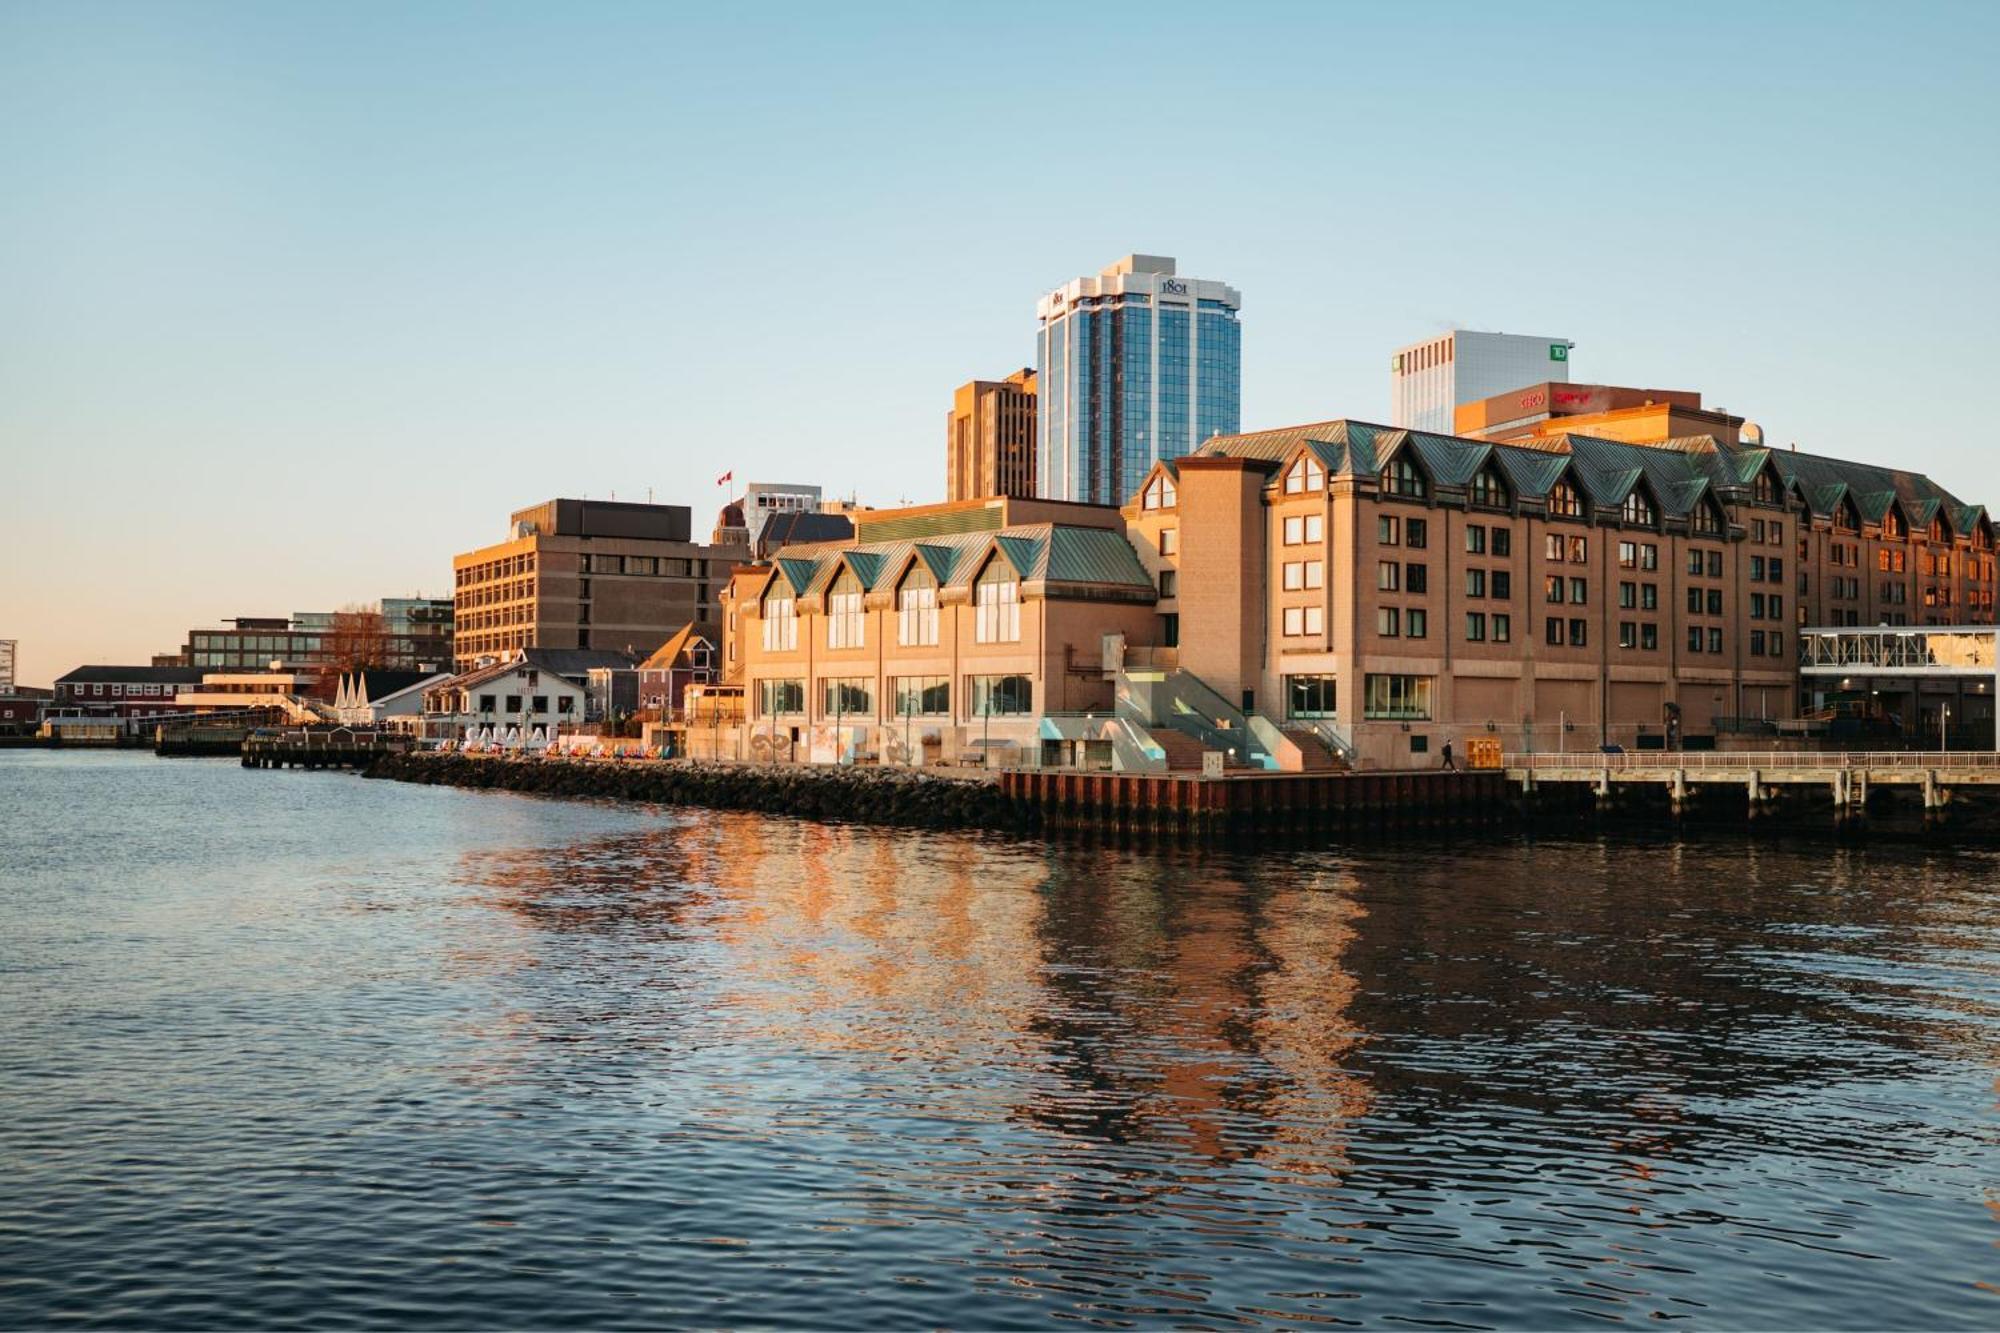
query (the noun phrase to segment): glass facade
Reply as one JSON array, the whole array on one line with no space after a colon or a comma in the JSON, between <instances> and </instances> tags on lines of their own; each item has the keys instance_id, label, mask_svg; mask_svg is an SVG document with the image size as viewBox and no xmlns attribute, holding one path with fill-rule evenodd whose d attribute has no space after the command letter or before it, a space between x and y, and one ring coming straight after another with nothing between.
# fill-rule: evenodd
<instances>
[{"instance_id":1,"label":"glass facade","mask_svg":"<svg viewBox=\"0 0 2000 1333\"><path fill-rule=\"evenodd\" d=\"M1117 505L1128 501L1155 460L1186 455L1211 436L1240 430L1240 328L1234 301L1194 295L1198 286L1216 291L1219 285L1160 276L1153 292L1114 290L1066 299L1057 313L1044 316L1038 339L1038 485L1044 497Z\"/></svg>"}]
</instances>

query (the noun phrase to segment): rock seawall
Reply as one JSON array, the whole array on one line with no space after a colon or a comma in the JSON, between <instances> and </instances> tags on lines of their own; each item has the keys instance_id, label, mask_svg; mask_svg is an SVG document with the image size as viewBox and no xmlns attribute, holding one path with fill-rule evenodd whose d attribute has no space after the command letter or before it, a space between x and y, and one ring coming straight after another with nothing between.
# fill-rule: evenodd
<instances>
[{"instance_id":1,"label":"rock seawall","mask_svg":"<svg viewBox=\"0 0 2000 1333\"><path fill-rule=\"evenodd\" d=\"M412 753L381 757L364 770L363 777L557 796L619 799L911 827L1021 831L1032 825L1031 817L1008 800L993 783L887 769L814 766L769 766L532 760Z\"/></svg>"}]
</instances>

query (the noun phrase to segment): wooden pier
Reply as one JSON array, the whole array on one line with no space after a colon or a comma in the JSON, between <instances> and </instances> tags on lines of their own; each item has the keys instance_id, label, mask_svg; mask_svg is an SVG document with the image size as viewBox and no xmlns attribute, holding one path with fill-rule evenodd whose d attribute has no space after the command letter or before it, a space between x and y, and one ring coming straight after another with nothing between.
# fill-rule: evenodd
<instances>
[{"instance_id":1,"label":"wooden pier","mask_svg":"<svg viewBox=\"0 0 2000 1333\"><path fill-rule=\"evenodd\" d=\"M1008 801L1031 811L1043 828L1181 837L1198 841L1396 831L1489 824L1512 817L1512 800L1499 772L1397 771L1278 773L1228 773L1221 776L1044 770L1005 770L997 778Z\"/></svg>"},{"instance_id":2,"label":"wooden pier","mask_svg":"<svg viewBox=\"0 0 2000 1333\"><path fill-rule=\"evenodd\" d=\"M1574 796L1588 792L1600 809L1616 806L1623 796L1665 796L1669 813L1678 820L1697 803L1740 798L1744 817L1753 823L1776 815L1787 805L1794 814L1824 795L1826 811L1837 829L1856 832L1866 825L1871 807L1879 813L1896 793L1920 799L1924 826L1942 826L1955 798L1985 788L2000 796L2000 753L1955 751L1730 752L1566 753L1504 756L1506 779L1531 801L1544 790Z\"/></svg>"},{"instance_id":3,"label":"wooden pier","mask_svg":"<svg viewBox=\"0 0 2000 1333\"><path fill-rule=\"evenodd\" d=\"M336 727L254 731L241 742L241 762L245 768L362 768L385 755L405 753L412 748L413 740L407 734L355 727Z\"/></svg>"}]
</instances>

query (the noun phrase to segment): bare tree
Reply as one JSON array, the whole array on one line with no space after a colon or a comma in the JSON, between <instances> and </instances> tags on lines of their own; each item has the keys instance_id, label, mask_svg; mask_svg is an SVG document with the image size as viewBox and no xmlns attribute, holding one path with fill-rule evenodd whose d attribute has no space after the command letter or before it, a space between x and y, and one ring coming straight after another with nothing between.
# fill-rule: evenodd
<instances>
[{"instance_id":1,"label":"bare tree","mask_svg":"<svg viewBox=\"0 0 2000 1333\"><path fill-rule=\"evenodd\" d=\"M320 670L322 688L330 692L342 673L362 668L387 666L389 657L389 642L384 620L378 605L347 604L333 613L331 624L322 637L323 663Z\"/></svg>"}]
</instances>

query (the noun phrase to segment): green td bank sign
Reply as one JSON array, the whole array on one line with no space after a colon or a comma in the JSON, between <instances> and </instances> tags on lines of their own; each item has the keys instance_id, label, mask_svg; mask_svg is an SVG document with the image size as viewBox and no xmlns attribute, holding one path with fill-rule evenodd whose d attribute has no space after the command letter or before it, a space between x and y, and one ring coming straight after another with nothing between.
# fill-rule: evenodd
<instances>
[{"instance_id":1,"label":"green td bank sign","mask_svg":"<svg viewBox=\"0 0 2000 1333\"><path fill-rule=\"evenodd\" d=\"M1569 349L1567 343L1551 343L1549 347L1549 360L1557 362L1566 362Z\"/></svg>"}]
</instances>

